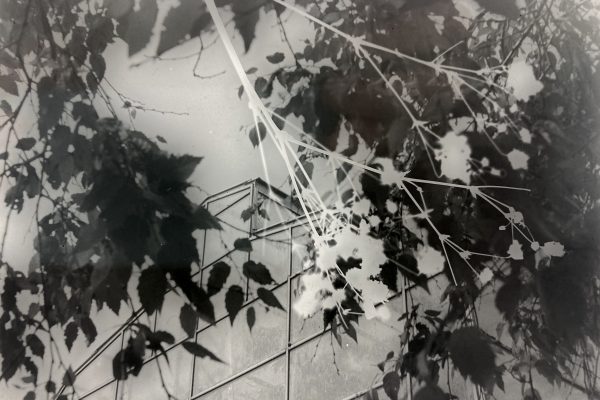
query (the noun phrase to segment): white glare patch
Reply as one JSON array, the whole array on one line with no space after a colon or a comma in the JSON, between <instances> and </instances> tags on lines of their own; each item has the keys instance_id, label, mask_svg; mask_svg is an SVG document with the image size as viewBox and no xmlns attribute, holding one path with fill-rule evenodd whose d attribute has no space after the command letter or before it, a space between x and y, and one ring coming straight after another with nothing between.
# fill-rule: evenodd
<instances>
[{"instance_id":1,"label":"white glare patch","mask_svg":"<svg viewBox=\"0 0 600 400\"><path fill-rule=\"evenodd\" d=\"M443 271L444 267L445 259L441 252L435 249L430 246L424 246L419 249L416 255L418 262L418 271L428 276L432 276L439 273Z\"/></svg>"},{"instance_id":2,"label":"white glare patch","mask_svg":"<svg viewBox=\"0 0 600 400\"><path fill-rule=\"evenodd\" d=\"M471 149L468 143L467 136L451 131L438 141L442 149L436 150L436 159L441 162L441 173L450 179L458 179L468 184L471 178L470 174L471 168L469 162L471 155Z\"/></svg>"},{"instance_id":3,"label":"white glare patch","mask_svg":"<svg viewBox=\"0 0 600 400\"><path fill-rule=\"evenodd\" d=\"M530 131L529 130L525 128L521 128L519 132L519 135L521 139L524 143L530 144L532 140L532 136Z\"/></svg>"},{"instance_id":4,"label":"white glare patch","mask_svg":"<svg viewBox=\"0 0 600 400\"><path fill-rule=\"evenodd\" d=\"M491 269L486 267L485 269L480 272L479 277L480 282L484 285L491 281L493 278L493 273Z\"/></svg>"},{"instance_id":5,"label":"white glare patch","mask_svg":"<svg viewBox=\"0 0 600 400\"><path fill-rule=\"evenodd\" d=\"M524 170L528 169L528 164L529 156L525 153L517 149L513 149L507 156L512 168L515 170L520 169L524 169Z\"/></svg>"},{"instance_id":6,"label":"white glare patch","mask_svg":"<svg viewBox=\"0 0 600 400\"><path fill-rule=\"evenodd\" d=\"M509 68L506 84L512 91L514 96L519 100L528 100L530 96L537 94L543 88L543 84L538 80L535 77L532 66L523 60L519 60L511 64Z\"/></svg>"}]
</instances>

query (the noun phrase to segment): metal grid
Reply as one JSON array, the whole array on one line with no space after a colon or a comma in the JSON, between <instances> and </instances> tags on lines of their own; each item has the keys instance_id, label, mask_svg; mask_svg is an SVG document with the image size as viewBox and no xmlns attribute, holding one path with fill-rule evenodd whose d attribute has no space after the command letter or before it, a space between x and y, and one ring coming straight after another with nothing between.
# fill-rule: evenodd
<instances>
[{"instance_id":1,"label":"metal grid","mask_svg":"<svg viewBox=\"0 0 600 400\"><path fill-rule=\"evenodd\" d=\"M295 340L292 336L292 321L294 317L291 308L293 297L292 282L298 279L302 271L295 267L292 246L294 231L308 223L306 217L298 215L299 211L290 200L281 193L277 193L260 180L255 180L236 186L210 198L205 201L210 211L219 216L249 199L246 207L256 203L258 197L276 194L275 199L271 198L277 205L299 216L276 222L271 226L259 227L253 216L246 224L249 239L254 243L262 239L284 234L286 239L287 259L269 265L270 270L278 267L285 268L287 277L272 288L272 292L285 291L285 345L238 370L232 369L228 375L208 385L200 385L195 381L199 363L207 362L203 359L196 359L190 355L188 386L184 395L188 400L201 399L212 400L218 398L222 399L230 397L216 397L219 391L224 391L258 371L266 365L283 361L284 369L284 378L281 383L283 396L278 395L277 399L296 400L291 391L291 379L296 367L292 363L292 355L311 343L319 343L332 328L318 329L306 336ZM119 399L127 382L116 382L112 377L79 398L88 400L98 400ZM104 351L117 341L121 341L122 348L124 340L124 327L105 342L75 373L80 376ZM203 267L199 270L201 282L207 270L217 262L230 258L236 251L228 250L220 257L208 263L204 263L207 250L207 239L210 233L202 238L201 258ZM203 343L203 336L215 329L218 324L227 323L228 315L224 314L218 317L214 325L197 326L195 338L199 343ZM353 393L340 396L343 400L363 398L368 391L381 389L381 382L371 382ZM406 293L413 289L408 288L402 292L394 294L389 300L402 302L406 310ZM189 338L183 337L165 351L171 353ZM247 298L242 310L257 305L257 298ZM408 398L412 398L412 382L408 381L403 389ZM159 354L154 354L145 361L145 366L153 362L158 362ZM141 310L131 318L129 323L133 322L142 315ZM211 210L211 205L221 203L220 210ZM156 316L154 320L155 329L159 329ZM259 397L265 400L272 400L268 395ZM246 279L246 290L251 283ZM241 311L237 319L243 319ZM253 258L249 252L246 259ZM217 355L220 349L213 348ZM114 384L114 391L109 389Z\"/></svg>"}]
</instances>

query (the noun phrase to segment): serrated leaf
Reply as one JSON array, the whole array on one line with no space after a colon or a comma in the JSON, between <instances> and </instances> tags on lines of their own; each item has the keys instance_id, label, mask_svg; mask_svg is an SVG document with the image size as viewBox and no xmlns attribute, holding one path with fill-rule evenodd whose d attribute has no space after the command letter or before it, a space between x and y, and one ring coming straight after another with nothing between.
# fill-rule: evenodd
<instances>
[{"instance_id":1,"label":"serrated leaf","mask_svg":"<svg viewBox=\"0 0 600 400\"><path fill-rule=\"evenodd\" d=\"M245 222L249 220L250 220L251 217L255 210L255 206L250 206L242 211L241 216L242 220Z\"/></svg>"},{"instance_id":2,"label":"serrated leaf","mask_svg":"<svg viewBox=\"0 0 600 400\"><path fill-rule=\"evenodd\" d=\"M271 63L275 64L279 63L284 60L285 56L284 54L280 52L276 52L266 57L267 60Z\"/></svg>"},{"instance_id":3,"label":"serrated leaf","mask_svg":"<svg viewBox=\"0 0 600 400\"><path fill-rule=\"evenodd\" d=\"M211 296L219 292L222 288L230 274L231 268L227 263L223 262L218 262L212 267L210 271L209 276L207 283L207 292L209 296Z\"/></svg>"},{"instance_id":4,"label":"serrated leaf","mask_svg":"<svg viewBox=\"0 0 600 400\"><path fill-rule=\"evenodd\" d=\"M29 138L23 138L18 140L17 145L16 143L15 148L25 151L29 150L35 146L36 142L37 142L35 138L31 138L27 137Z\"/></svg>"},{"instance_id":5,"label":"serrated leaf","mask_svg":"<svg viewBox=\"0 0 600 400\"><path fill-rule=\"evenodd\" d=\"M272 291L269 290L261 287L256 290L258 291L257 292L258 298L262 300L263 302L269 306L281 309L281 310L285 311L284 307L281 304Z\"/></svg>"},{"instance_id":6,"label":"serrated leaf","mask_svg":"<svg viewBox=\"0 0 600 400\"><path fill-rule=\"evenodd\" d=\"M249 307L246 312L246 319L249 330L252 331L252 329L255 324L256 319L256 315L255 311L253 307Z\"/></svg>"},{"instance_id":7,"label":"serrated leaf","mask_svg":"<svg viewBox=\"0 0 600 400\"><path fill-rule=\"evenodd\" d=\"M252 245L251 241L247 238L239 238L235 240L233 245L236 250L247 252L251 252L252 250Z\"/></svg>"},{"instance_id":8,"label":"serrated leaf","mask_svg":"<svg viewBox=\"0 0 600 400\"><path fill-rule=\"evenodd\" d=\"M204 347L197 343L191 342L185 342L181 344L187 351L195 356L203 358L207 357L215 361L223 363L223 361L210 351Z\"/></svg>"},{"instance_id":9,"label":"serrated leaf","mask_svg":"<svg viewBox=\"0 0 600 400\"><path fill-rule=\"evenodd\" d=\"M256 263L250 260L243 264L243 274L254 281L262 285L270 284L275 282L272 277L268 269L261 263Z\"/></svg>"},{"instance_id":10,"label":"serrated leaf","mask_svg":"<svg viewBox=\"0 0 600 400\"><path fill-rule=\"evenodd\" d=\"M165 274L158 266L152 266L141 272L138 285L138 292L141 303L147 313L151 314L162 308L164 297L168 284Z\"/></svg>"},{"instance_id":11,"label":"serrated leaf","mask_svg":"<svg viewBox=\"0 0 600 400\"><path fill-rule=\"evenodd\" d=\"M494 383L496 374L495 355L484 333L479 329L475 327L464 327L453 332L448 343L448 349L452 362L462 375L471 379L471 381L485 388L489 388Z\"/></svg>"},{"instance_id":12,"label":"serrated leaf","mask_svg":"<svg viewBox=\"0 0 600 400\"><path fill-rule=\"evenodd\" d=\"M202 3L195 0L182 0L177 6L170 9L163 23L164 28L160 36L159 44L157 50L158 56L180 44L198 35L210 25L212 20Z\"/></svg>"},{"instance_id":13,"label":"serrated leaf","mask_svg":"<svg viewBox=\"0 0 600 400\"><path fill-rule=\"evenodd\" d=\"M225 297L225 303L226 309L228 313L231 324L233 324L235 318L243 305L245 298L244 292L242 288L237 285L232 285L228 290Z\"/></svg>"},{"instance_id":14,"label":"serrated leaf","mask_svg":"<svg viewBox=\"0 0 600 400\"><path fill-rule=\"evenodd\" d=\"M97 336L97 330L95 325L91 319L89 317L85 316L80 321L80 327L82 331L86 337L88 345L89 345L94 342L94 341Z\"/></svg>"},{"instance_id":15,"label":"serrated leaf","mask_svg":"<svg viewBox=\"0 0 600 400\"><path fill-rule=\"evenodd\" d=\"M40 341L39 337L33 334L27 335L26 342L27 345L30 349L33 355L43 358L44 354L45 347L41 340Z\"/></svg>"},{"instance_id":16,"label":"serrated leaf","mask_svg":"<svg viewBox=\"0 0 600 400\"><path fill-rule=\"evenodd\" d=\"M181 327L186 333L189 337L193 337L195 333L197 322L197 314L193 307L187 303L181 307L179 318Z\"/></svg>"},{"instance_id":17,"label":"serrated leaf","mask_svg":"<svg viewBox=\"0 0 600 400\"><path fill-rule=\"evenodd\" d=\"M203 207L199 205L194 212L192 217L192 221L196 229L206 230L210 229L214 229L221 230L222 228L217 218L213 216L210 212Z\"/></svg>"},{"instance_id":18,"label":"serrated leaf","mask_svg":"<svg viewBox=\"0 0 600 400\"><path fill-rule=\"evenodd\" d=\"M117 32L128 45L130 56L137 53L146 47L150 41L158 13L158 8L156 0L140 0L139 10L130 12L119 20L119 24L117 28Z\"/></svg>"}]
</instances>

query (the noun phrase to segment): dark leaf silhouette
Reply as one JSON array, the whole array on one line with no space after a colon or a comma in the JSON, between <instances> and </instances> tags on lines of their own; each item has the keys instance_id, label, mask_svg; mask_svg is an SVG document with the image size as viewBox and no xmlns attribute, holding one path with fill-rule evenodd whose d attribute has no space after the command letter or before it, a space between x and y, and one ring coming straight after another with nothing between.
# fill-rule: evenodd
<instances>
[{"instance_id":1,"label":"dark leaf silhouette","mask_svg":"<svg viewBox=\"0 0 600 400\"><path fill-rule=\"evenodd\" d=\"M211 21L210 17L205 8L202 2L198 2L194 0L182 0L180 4L170 9L164 21L164 29L161 34L157 52L160 55L174 47L194 37L207 28Z\"/></svg>"},{"instance_id":2,"label":"dark leaf silhouette","mask_svg":"<svg viewBox=\"0 0 600 400\"><path fill-rule=\"evenodd\" d=\"M181 326L188 336L189 337L193 337L195 333L197 321L197 314L195 310L190 305L186 303L181 307L179 318Z\"/></svg>"},{"instance_id":3,"label":"dark leaf silhouette","mask_svg":"<svg viewBox=\"0 0 600 400\"><path fill-rule=\"evenodd\" d=\"M249 138L253 146L256 147L263 141L266 136L267 133L266 128L262 122L258 122L257 124L258 128L258 133L255 125L250 130L249 134Z\"/></svg>"},{"instance_id":4,"label":"dark leaf silhouette","mask_svg":"<svg viewBox=\"0 0 600 400\"><path fill-rule=\"evenodd\" d=\"M262 285L270 284L275 282L271 276L269 271L263 264L259 263L250 260L243 264L243 271L244 275L256 282Z\"/></svg>"},{"instance_id":5,"label":"dark leaf silhouette","mask_svg":"<svg viewBox=\"0 0 600 400\"><path fill-rule=\"evenodd\" d=\"M87 316L84 316L80 321L80 326L81 330L84 334L87 340L88 345L89 345L94 342L95 339L97 335L97 330L95 325L91 318Z\"/></svg>"},{"instance_id":6,"label":"dark leaf silhouette","mask_svg":"<svg viewBox=\"0 0 600 400\"><path fill-rule=\"evenodd\" d=\"M448 346L450 357L454 365L460 372L463 376L468 377L475 383L485 388L489 388L495 381L495 377L497 368L495 364L495 355L484 333L479 328L473 327L465 327L457 330L452 333Z\"/></svg>"},{"instance_id":7,"label":"dark leaf silhouette","mask_svg":"<svg viewBox=\"0 0 600 400\"><path fill-rule=\"evenodd\" d=\"M219 359L216 355L204 347L197 343L191 342L185 342L181 345L189 352L195 356L203 358L207 357L215 361L223 363L223 361Z\"/></svg>"},{"instance_id":8,"label":"dark leaf silhouette","mask_svg":"<svg viewBox=\"0 0 600 400\"><path fill-rule=\"evenodd\" d=\"M284 307L281 304L273 292L267 289L261 287L257 289L257 292L258 298L262 300L263 302L269 306L281 309L281 310L285 311Z\"/></svg>"},{"instance_id":9,"label":"dark leaf silhouette","mask_svg":"<svg viewBox=\"0 0 600 400\"><path fill-rule=\"evenodd\" d=\"M15 75L0 75L0 88L7 92L7 93L11 94L18 97L19 93L18 88L15 79Z\"/></svg>"},{"instance_id":10,"label":"dark leaf silhouette","mask_svg":"<svg viewBox=\"0 0 600 400\"><path fill-rule=\"evenodd\" d=\"M228 278L231 271L231 267L227 263L223 262L218 262L212 267L210 271L209 276L207 283L207 292L209 296L211 296L219 292L223 287Z\"/></svg>"},{"instance_id":11,"label":"dark leaf silhouette","mask_svg":"<svg viewBox=\"0 0 600 400\"><path fill-rule=\"evenodd\" d=\"M414 400L448 400L449 396L436 385L431 383L429 383L418 391L414 396Z\"/></svg>"},{"instance_id":12,"label":"dark leaf silhouette","mask_svg":"<svg viewBox=\"0 0 600 400\"><path fill-rule=\"evenodd\" d=\"M276 52L266 57L269 62L275 64L279 63L284 60L285 57L283 53L279 52Z\"/></svg>"},{"instance_id":13,"label":"dark leaf silhouette","mask_svg":"<svg viewBox=\"0 0 600 400\"><path fill-rule=\"evenodd\" d=\"M195 228L203 230L211 229L215 229L220 230L221 226L217 219L212 215L202 206L198 206L193 214L192 220Z\"/></svg>"},{"instance_id":14,"label":"dark leaf silhouette","mask_svg":"<svg viewBox=\"0 0 600 400\"><path fill-rule=\"evenodd\" d=\"M26 340L27 345L30 349L32 353L33 354L39 357L43 357L44 355L45 346L39 338L39 337L33 334L29 334L31 335L27 335Z\"/></svg>"},{"instance_id":15,"label":"dark leaf silhouette","mask_svg":"<svg viewBox=\"0 0 600 400\"><path fill-rule=\"evenodd\" d=\"M64 332L65 343L68 349L71 350L72 346L78 335L78 326L74 321L70 321L67 325Z\"/></svg>"},{"instance_id":16,"label":"dark leaf silhouette","mask_svg":"<svg viewBox=\"0 0 600 400\"><path fill-rule=\"evenodd\" d=\"M246 312L246 317L247 325L250 331L252 331L253 326L254 327L256 320L256 315L255 311L253 307L249 307Z\"/></svg>"},{"instance_id":17,"label":"dark leaf silhouette","mask_svg":"<svg viewBox=\"0 0 600 400\"><path fill-rule=\"evenodd\" d=\"M228 290L225 297L225 303L226 309L228 313L231 324L233 324L234 320L242 306L245 298L243 289L237 285L232 285Z\"/></svg>"},{"instance_id":18,"label":"dark leaf silhouette","mask_svg":"<svg viewBox=\"0 0 600 400\"><path fill-rule=\"evenodd\" d=\"M35 138L23 138L18 140L17 145L16 143L15 148L26 151L32 149L33 147L36 143L37 142Z\"/></svg>"},{"instance_id":19,"label":"dark leaf silhouette","mask_svg":"<svg viewBox=\"0 0 600 400\"><path fill-rule=\"evenodd\" d=\"M119 24L116 31L129 46L129 55L136 54L147 46L151 37L158 13L158 8L156 0L141 0L138 12L131 9L127 15L119 19Z\"/></svg>"},{"instance_id":20,"label":"dark leaf silhouette","mask_svg":"<svg viewBox=\"0 0 600 400\"><path fill-rule=\"evenodd\" d=\"M398 393L400 386L401 381L399 375L395 371L391 371L384 375L383 380L383 387L385 392L390 399L395 400L398 398Z\"/></svg>"},{"instance_id":21,"label":"dark leaf silhouette","mask_svg":"<svg viewBox=\"0 0 600 400\"><path fill-rule=\"evenodd\" d=\"M519 17L520 13L515 0L476 0L486 11L502 15L508 18L515 19Z\"/></svg>"},{"instance_id":22,"label":"dark leaf silhouette","mask_svg":"<svg viewBox=\"0 0 600 400\"><path fill-rule=\"evenodd\" d=\"M251 241L247 238L239 238L234 241L234 248L237 250L247 252L251 252L252 250L252 245Z\"/></svg>"},{"instance_id":23,"label":"dark leaf silhouette","mask_svg":"<svg viewBox=\"0 0 600 400\"><path fill-rule=\"evenodd\" d=\"M167 289L168 283L164 272L156 266L150 266L150 267L141 272L138 285L138 292L141 304L149 315L161 309L163 303L164 295Z\"/></svg>"}]
</instances>

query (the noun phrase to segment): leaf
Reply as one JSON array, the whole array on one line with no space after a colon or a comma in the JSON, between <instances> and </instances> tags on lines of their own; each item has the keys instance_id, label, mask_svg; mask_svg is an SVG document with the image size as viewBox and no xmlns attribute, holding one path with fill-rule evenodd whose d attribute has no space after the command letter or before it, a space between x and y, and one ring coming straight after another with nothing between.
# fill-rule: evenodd
<instances>
[{"instance_id":1,"label":"leaf","mask_svg":"<svg viewBox=\"0 0 600 400\"><path fill-rule=\"evenodd\" d=\"M164 28L161 33L156 55L160 55L174 47L198 35L210 25L212 21L208 12L201 2L194 0L182 0L179 5L170 9L164 21Z\"/></svg>"},{"instance_id":2,"label":"leaf","mask_svg":"<svg viewBox=\"0 0 600 400\"><path fill-rule=\"evenodd\" d=\"M243 274L254 281L262 285L266 285L268 284L275 283L268 269L261 263L256 263L250 259L249 261L245 262L243 266Z\"/></svg>"},{"instance_id":3,"label":"leaf","mask_svg":"<svg viewBox=\"0 0 600 400\"><path fill-rule=\"evenodd\" d=\"M241 214L241 217L244 222L249 221L255 211L255 207L256 206L252 205L251 206L243 210Z\"/></svg>"},{"instance_id":4,"label":"leaf","mask_svg":"<svg viewBox=\"0 0 600 400\"><path fill-rule=\"evenodd\" d=\"M195 356L203 358L208 357L213 360L219 362L224 363L219 358L210 351L197 343L191 342L183 342L182 345L187 351Z\"/></svg>"},{"instance_id":5,"label":"leaf","mask_svg":"<svg viewBox=\"0 0 600 400\"><path fill-rule=\"evenodd\" d=\"M37 87L39 110L39 122L38 120L39 129L41 136L46 135L53 126L58 123L62 114L65 101L67 97L64 88L57 86L56 82L51 77L44 77L39 80Z\"/></svg>"},{"instance_id":6,"label":"leaf","mask_svg":"<svg viewBox=\"0 0 600 400\"><path fill-rule=\"evenodd\" d=\"M7 160L9 155L9 153L7 152L2 152L4 153L0 153L0 160Z\"/></svg>"},{"instance_id":7,"label":"leaf","mask_svg":"<svg viewBox=\"0 0 600 400\"><path fill-rule=\"evenodd\" d=\"M267 134L266 128L262 122L258 122L258 134L255 126L252 127L249 133L249 138L253 146L253 147L257 147L264 139L266 136L266 132Z\"/></svg>"},{"instance_id":8,"label":"leaf","mask_svg":"<svg viewBox=\"0 0 600 400\"><path fill-rule=\"evenodd\" d=\"M237 1L233 3L231 9L234 14L234 24L236 29L242 37L245 51L247 53L255 37L255 29L259 19L259 14L258 9L260 4L260 0L247 0L245 1Z\"/></svg>"},{"instance_id":9,"label":"leaf","mask_svg":"<svg viewBox=\"0 0 600 400\"><path fill-rule=\"evenodd\" d=\"M228 312L230 321L232 325L236 316L244 303L245 297L243 289L237 285L232 285L228 290L225 297L225 304L227 312Z\"/></svg>"},{"instance_id":10,"label":"leaf","mask_svg":"<svg viewBox=\"0 0 600 400\"><path fill-rule=\"evenodd\" d=\"M285 57L283 53L279 52L276 52L266 57L267 60L271 63L275 64L279 63L284 60Z\"/></svg>"},{"instance_id":11,"label":"leaf","mask_svg":"<svg viewBox=\"0 0 600 400\"><path fill-rule=\"evenodd\" d=\"M98 82L102 81L103 78L106 70L106 63L102 55L98 54L92 53L89 58L90 58L90 64L97 80Z\"/></svg>"},{"instance_id":12,"label":"leaf","mask_svg":"<svg viewBox=\"0 0 600 400\"><path fill-rule=\"evenodd\" d=\"M141 304L147 313L151 314L162 308L164 297L168 284L165 274L158 266L152 266L142 271L137 288Z\"/></svg>"},{"instance_id":13,"label":"leaf","mask_svg":"<svg viewBox=\"0 0 600 400\"><path fill-rule=\"evenodd\" d=\"M36 144L36 140L35 138L31 138L27 137L29 138L23 138L18 140L16 146L15 144L15 148L25 151L30 150Z\"/></svg>"},{"instance_id":14,"label":"leaf","mask_svg":"<svg viewBox=\"0 0 600 400\"><path fill-rule=\"evenodd\" d=\"M31 391L27 392L23 399L24 400L35 400L36 396L35 392Z\"/></svg>"},{"instance_id":15,"label":"leaf","mask_svg":"<svg viewBox=\"0 0 600 400\"><path fill-rule=\"evenodd\" d=\"M390 399L395 400L398 398L398 393L400 386L400 378L396 371L392 371L383 376L383 387L385 392Z\"/></svg>"},{"instance_id":16,"label":"leaf","mask_svg":"<svg viewBox=\"0 0 600 400\"><path fill-rule=\"evenodd\" d=\"M196 312L190 304L186 303L181 308L179 317L181 326L188 336L189 337L193 337L195 333L197 322L198 317Z\"/></svg>"},{"instance_id":17,"label":"leaf","mask_svg":"<svg viewBox=\"0 0 600 400\"><path fill-rule=\"evenodd\" d=\"M158 13L158 8L156 0L141 0L139 6L139 11L134 11L130 10L128 14L119 20L119 24L117 28L117 32L128 45L130 56L137 53L146 47L150 41Z\"/></svg>"},{"instance_id":18,"label":"leaf","mask_svg":"<svg viewBox=\"0 0 600 400\"><path fill-rule=\"evenodd\" d=\"M43 358L45 349L44 345L37 335L33 335L35 334L31 334L26 336L26 343L27 345L30 349L33 355L35 355L41 358Z\"/></svg>"},{"instance_id":19,"label":"leaf","mask_svg":"<svg viewBox=\"0 0 600 400\"><path fill-rule=\"evenodd\" d=\"M159 142L164 143L166 144L167 142L165 138L159 135L156 136L156 137Z\"/></svg>"},{"instance_id":20,"label":"leaf","mask_svg":"<svg viewBox=\"0 0 600 400\"><path fill-rule=\"evenodd\" d=\"M252 329L255 324L256 319L256 315L255 311L253 307L249 307L246 312L246 319L249 330L252 331Z\"/></svg>"},{"instance_id":21,"label":"leaf","mask_svg":"<svg viewBox=\"0 0 600 400\"><path fill-rule=\"evenodd\" d=\"M69 367L65 372L62 382L64 386L71 386L75 383L76 377L76 376L71 367Z\"/></svg>"},{"instance_id":22,"label":"leaf","mask_svg":"<svg viewBox=\"0 0 600 400\"><path fill-rule=\"evenodd\" d=\"M192 222L195 228L203 230L214 229L221 230L222 228L217 218L210 214L208 210L202 206L198 206L194 212L192 218Z\"/></svg>"},{"instance_id":23,"label":"leaf","mask_svg":"<svg viewBox=\"0 0 600 400\"><path fill-rule=\"evenodd\" d=\"M233 245L236 250L247 252L251 252L252 250L252 245L251 241L247 238L239 238L235 240Z\"/></svg>"},{"instance_id":24,"label":"leaf","mask_svg":"<svg viewBox=\"0 0 600 400\"><path fill-rule=\"evenodd\" d=\"M56 383L51 380L50 380L45 384L45 388L46 392L51 393L55 393L56 391Z\"/></svg>"},{"instance_id":25,"label":"leaf","mask_svg":"<svg viewBox=\"0 0 600 400\"><path fill-rule=\"evenodd\" d=\"M89 345L94 342L94 341L97 336L97 330L95 325L92 320L88 316L84 316L80 321L80 327L82 331L86 337L88 345Z\"/></svg>"},{"instance_id":26,"label":"leaf","mask_svg":"<svg viewBox=\"0 0 600 400\"><path fill-rule=\"evenodd\" d=\"M65 339L65 343L69 351L71 350L72 346L78 335L78 328L77 324L73 321L72 321L67 324L64 334Z\"/></svg>"},{"instance_id":27,"label":"leaf","mask_svg":"<svg viewBox=\"0 0 600 400\"><path fill-rule=\"evenodd\" d=\"M6 114L4 115L8 117L12 116L13 113L11 105L5 100L4 99L0 101L0 110L1 110Z\"/></svg>"},{"instance_id":28,"label":"leaf","mask_svg":"<svg viewBox=\"0 0 600 400\"><path fill-rule=\"evenodd\" d=\"M257 294L259 298L260 299L266 304L269 306L281 309L281 310L285 311L284 307L283 307L279 301L273 293L273 292L267 289L261 287L257 289Z\"/></svg>"},{"instance_id":29,"label":"leaf","mask_svg":"<svg viewBox=\"0 0 600 400\"><path fill-rule=\"evenodd\" d=\"M495 380L496 369L494 353L484 333L479 329L475 327L464 327L453 332L448 343L448 350L452 361L454 365L464 377L469 377L471 381L485 388L490 388L493 384Z\"/></svg>"},{"instance_id":30,"label":"leaf","mask_svg":"<svg viewBox=\"0 0 600 400\"><path fill-rule=\"evenodd\" d=\"M15 80L15 76L13 75L0 75L0 88L1 88L6 92L15 96L18 96L19 94L18 88Z\"/></svg>"},{"instance_id":31,"label":"leaf","mask_svg":"<svg viewBox=\"0 0 600 400\"><path fill-rule=\"evenodd\" d=\"M418 391L414 397L414 400L448 400L449 398L438 386L432 383L429 383Z\"/></svg>"},{"instance_id":32,"label":"leaf","mask_svg":"<svg viewBox=\"0 0 600 400\"><path fill-rule=\"evenodd\" d=\"M207 283L207 292L209 296L211 296L219 292L222 288L230 274L231 268L227 263L223 262L218 262L212 267L210 271L209 276Z\"/></svg>"}]
</instances>

